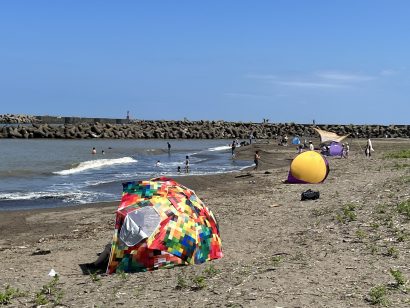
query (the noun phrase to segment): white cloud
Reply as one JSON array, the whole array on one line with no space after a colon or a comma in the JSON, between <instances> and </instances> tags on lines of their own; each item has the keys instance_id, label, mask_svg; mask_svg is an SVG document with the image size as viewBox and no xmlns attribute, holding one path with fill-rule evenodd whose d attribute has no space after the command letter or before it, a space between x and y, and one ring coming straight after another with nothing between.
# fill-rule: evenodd
<instances>
[{"instance_id":1,"label":"white cloud","mask_svg":"<svg viewBox=\"0 0 410 308\"><path fill-rule=\"evenodd\" d=\"M389 70L385 70L375 76L357 73L350 73L339 71L332 71L322 71L299 75L300 76L287 76L288 78L270 74L248 74L244 76L247 78L262 80L269 83L282 86L302 88L319 89L339 89L354 88L359 83L374 80L384 74L392 74L393 72Z\"/></svg>"},{"instance_id":2,"label":"white cloud","mask_svg":"<svg viewBox=\"0 0 410 308\"><path fill-rule=\"evenodd\" d=\"M374 76L358 74L347 73L339 72L334 72L330 71L328 72L322 72L316 73L316 76L320 77L321 79L330 80L338 82L358 82L367 81L375 79L375 77Z\"/></svg>"},{"instance_id":3,"label":"white cloud","mask_svg":"<svg viewBox=\"0 0 410 308\"><path fill-rule=\"evenodd\" d=\"M231 92L227 93L224 93L225 96L233 97L246 98L256 98L261 99L272 98L271 96L263 95L248 93L242 93Z\"/></svg>"},{"instance_id":4,"label":"white cloud","mask_svg":"<svg viewBox=\"0 0 410 308\"><path fill-rule=\"evenodd\" d=\"M280 85L296 87L305 88L347 88L351 87L349 85L334 83L313 82L298 81L281 81L273 83Z\"/></svg>"},{"instance_id":5,"label":"white cloud","mask_svg":"<svg viewBox=\"0 0 410 308\"><path fill-rule=\"evenodd\" d=\"M398 74L398 71L391 69L383 69L385 70L381 70L379 74L382 76L390 76Z\"/></svg>"}]
</instances>

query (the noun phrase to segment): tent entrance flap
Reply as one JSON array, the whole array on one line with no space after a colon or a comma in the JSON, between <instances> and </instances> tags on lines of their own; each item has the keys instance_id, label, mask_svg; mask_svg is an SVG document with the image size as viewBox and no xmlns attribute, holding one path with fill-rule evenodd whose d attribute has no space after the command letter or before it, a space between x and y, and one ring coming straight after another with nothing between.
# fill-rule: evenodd
<instances>
[{"instance_id":1,"label":"tent entrance flap","mask_svg":"<svg viewBox=\"0 0 410 308\"><path fill-rule=\"evenodd\" d=\"M142 207L142 208L127 214L122 225L119 236L122 242L129 247L135 246L136 245L143 240L149 237L157 228L160 222L160 217L153 207Z\"/></svg>"}]
</instances>

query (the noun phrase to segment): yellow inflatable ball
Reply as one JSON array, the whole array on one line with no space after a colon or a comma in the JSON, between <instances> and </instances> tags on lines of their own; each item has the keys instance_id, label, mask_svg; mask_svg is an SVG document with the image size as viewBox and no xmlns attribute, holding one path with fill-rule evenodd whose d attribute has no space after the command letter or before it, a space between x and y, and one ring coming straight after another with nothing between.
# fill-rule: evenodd
<instances>
[{"instance_id":1,"label":"yellow inflatable ball","mask_svg":"<svg viewBox=\"0 0 410 308\"><path fill-rule=\"evenodd\" d=\"M328 175L329 169L327 160L320 154L314 151L308 151L300 154L293 160L291 164L290 169L288 180L289 183L320 183L324 181Z\"/></svg>"}]
</instances>

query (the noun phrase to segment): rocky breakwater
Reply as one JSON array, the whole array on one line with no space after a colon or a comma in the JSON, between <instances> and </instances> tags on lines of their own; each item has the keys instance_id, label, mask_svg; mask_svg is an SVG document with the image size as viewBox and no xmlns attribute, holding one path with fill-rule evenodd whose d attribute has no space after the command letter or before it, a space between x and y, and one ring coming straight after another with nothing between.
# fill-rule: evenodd
<instances>
[{"instance_id":1,"label":"rocky breakwater","mask_svg":"<svg viewBox=\"0 0 410 308\"><path fill-rule=\"evenodd\" d=\"M37 123L41 122L34 116L26 115L3 114L0 114L0 123L13 124L33 123Z\"/></svg>"},{"instance_id":2,"label":"rocky breakwater","mask_svg":"<svg viewBox=\"0 0 410 308\"><path fill-rule=\"evenodd\" d=\"M32 123L28 125L3 125L0 129L0 138L49 138L72 139L104 138L111 139L232 139L236 138L243 139L248 139L251 134L257 139L272 139L282 135L308 137L318 136L312 125L288 123L254 123L211 121L135 121L129 124L90 123L57 125ZM410 138L410 125L393 126L367 125L316 125L316 127L342 135L349 134L353 138L365 138L369 136L373 138Z\"/></svg>"}]
</instances>

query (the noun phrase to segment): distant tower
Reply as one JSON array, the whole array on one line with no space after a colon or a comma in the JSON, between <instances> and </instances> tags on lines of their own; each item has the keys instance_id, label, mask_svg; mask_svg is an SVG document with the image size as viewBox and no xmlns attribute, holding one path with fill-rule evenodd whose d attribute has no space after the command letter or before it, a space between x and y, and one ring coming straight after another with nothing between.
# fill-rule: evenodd
<instances>
[{"instance_id":1,"label":"distant tower","mask_svg":"<svg viewBox=\"0 0 410 308\"><path fill-rule=\"evenodd\" d=\"M130 119L129 112L128 110L127 113L126 119L129 120Z\"/></svg>"}]
</instances>

